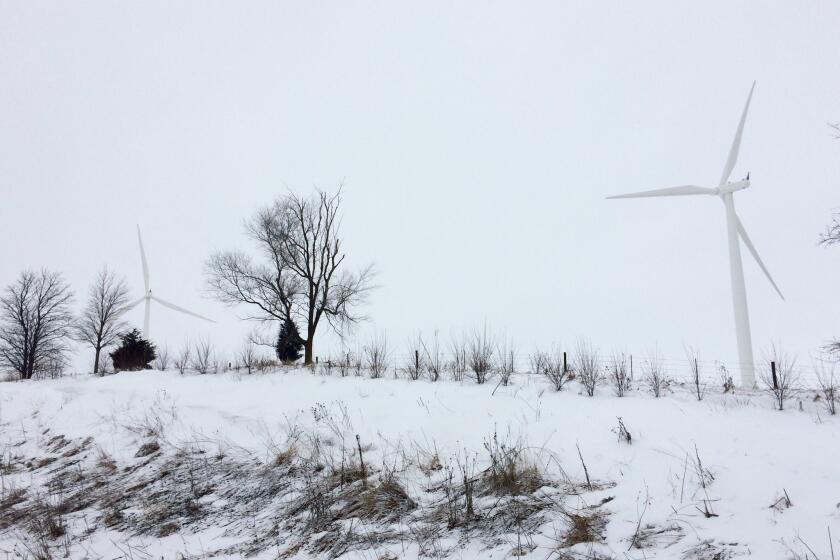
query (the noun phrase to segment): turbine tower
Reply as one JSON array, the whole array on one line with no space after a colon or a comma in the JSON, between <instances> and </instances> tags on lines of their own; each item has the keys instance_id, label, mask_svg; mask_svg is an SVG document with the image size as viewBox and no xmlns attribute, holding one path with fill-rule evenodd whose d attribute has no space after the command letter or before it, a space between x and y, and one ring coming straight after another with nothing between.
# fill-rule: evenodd
<instances>
[{"instance_id":1,"label":"turbine tower","mask_svg":"<svg viewBox=\"0 0 840 560\"><path fill-rule=\"evenodd\" d=\"M210 322L216 322L208 318L180 307L164 300L152 294L152 290L150 289L149 272L148 266L143 244L139 226L138 224L137 232L144 279L144 296L129 305L125 311L131 310L141 303L145 302L143 333L143 337L148 340L150 329L150 316L151 302L154 301L159 304L170 309Z\"/></svg>"},{"instance_id":2,"label":"turbine tower","mask_svg":"<svg viewBox=\"0 0 840 560\"><path fill-rule=\"evenodd\" d=\"M745 122L755 84L753 81L719 184L716 188L687 185L608 197L610 199L697 195L710 195L719 197L723 203L725 210L730 268L730 277L738 352L743 386L752 387L755 383L754 361L751 338L746 291L739 241L739 236L779 296L784 300L784 297L768 271L735 211L733 194L750 186L749 174L740 181L730 182L729 179L737 160Z\"/></svg>"}]
</instances>

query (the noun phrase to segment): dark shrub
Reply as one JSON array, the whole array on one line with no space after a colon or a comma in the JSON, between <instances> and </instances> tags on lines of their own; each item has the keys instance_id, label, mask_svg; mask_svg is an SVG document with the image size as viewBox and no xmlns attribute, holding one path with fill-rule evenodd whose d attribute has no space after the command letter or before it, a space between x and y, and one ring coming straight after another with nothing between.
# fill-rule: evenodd
<instances>
[{"instance_id":1,"label":"dark shrub","mask_svg":"<svg viewBox=\"0 0 840 560\"><path fill-rule=\"evenodd\" d=\"M113 361L113 366L116 371L124 370L133 371L147 369L151 368L151 363L156 357L156 350L154 345L143 338L137 328L120 336L121 344L115 351L110 354Z\"/></svg>"},{"instance_id":2,"label":"dark shrub","mask_svg":"<svg viewBox=\"0 0 840 560\"><path fill-rule=\"evenodd\" d=\"M286 320L281 326L278 336L276 351L277 358L282 362L294 362L300 359L304 343L294 322L290 320Z\"/></svg>"}]
</instances>

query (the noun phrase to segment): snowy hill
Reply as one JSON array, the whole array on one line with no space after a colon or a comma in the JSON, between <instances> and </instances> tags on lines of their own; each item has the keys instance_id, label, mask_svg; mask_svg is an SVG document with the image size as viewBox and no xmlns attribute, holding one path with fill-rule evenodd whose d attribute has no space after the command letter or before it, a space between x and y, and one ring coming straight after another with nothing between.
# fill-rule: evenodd
<instances>
[{"instance_id":1,"label":"snowy hill","mask_svg":"<svg viewBox=\"0 0 840 560\"><path fill-rule=\"evenodd\" d=\"M620 399L605 385L590 399L573 381L558 393L540 376L516 374L508 385L339 377L294 370L247 375L232 372L205 376L150 371L115 375L0 384L0 552L6 558L417 558L659 558L663 559L786 558L833 558L828 535L840 536L840 424L806 393L780 413L765 394L709 388L702 402L678 384L658 399L637 390ZM621 438L620 420L631 437Z\"/></svg>"}]
</instances>

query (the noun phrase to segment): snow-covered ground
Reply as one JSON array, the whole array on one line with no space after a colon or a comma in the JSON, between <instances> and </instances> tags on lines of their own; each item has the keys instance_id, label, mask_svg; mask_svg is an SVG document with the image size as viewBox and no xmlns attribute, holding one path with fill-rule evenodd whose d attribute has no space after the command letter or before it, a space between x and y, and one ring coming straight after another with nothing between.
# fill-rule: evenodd
<instances>
[{"instance_id":1,"label":"snow-covered ground","mask_svg":"<svg viewBox=\"0 0 840 560\"><path fill-rule=\"evenodd\" d=\"M558 394L542 378L516 374L508 385L336 377L294 370L247 375L233 372L202 376L153 371L0 384L0 451L2 455L0 507L0 558L36 557L46 547L55 558L283 557L412 558L425 555L458 558L674 558L831 558L829 528L840 554L840 426L808 392L790 402L788 411L775 411L767 394L710 390L700 403L686 387L675 386L658 400L638 389L619 399L606 384L590 399L572 382ZM497 484L487 471L492 455L501 460L516 481ZM633 439L619 441L619 417ZM465 472L475 501L469 512Z\"/></svg>"}]
</instances>

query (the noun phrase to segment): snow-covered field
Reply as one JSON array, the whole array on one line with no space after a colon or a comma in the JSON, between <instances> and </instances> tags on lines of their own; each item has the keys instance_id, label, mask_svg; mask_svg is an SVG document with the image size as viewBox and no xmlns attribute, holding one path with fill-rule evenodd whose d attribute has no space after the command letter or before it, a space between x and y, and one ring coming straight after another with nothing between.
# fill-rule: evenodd
<instances>
[{"instance_id":1,"label":"snow-covered field","mask_svg":"<svg viewBox=\"0 0 840 560\"><path fill-rule=\"evenodd\" d=\"M510 385L330 377L296 370L254 374L182 375L152 371L0 384L0 558L308 558L312 557L379 558L451 557L456 558L623 558L718 559L831 558L829 528L840 554L840 426L806 393L781 413L766 394L740 392L725 394L712 387L700 403L687 388L676 386L659 400L637 389L620 399L605 385L590 399L573 382L558 394L540 377L514 374ZM619 441L619 417L633 439Z\"/></svg>"}]
</instances>

